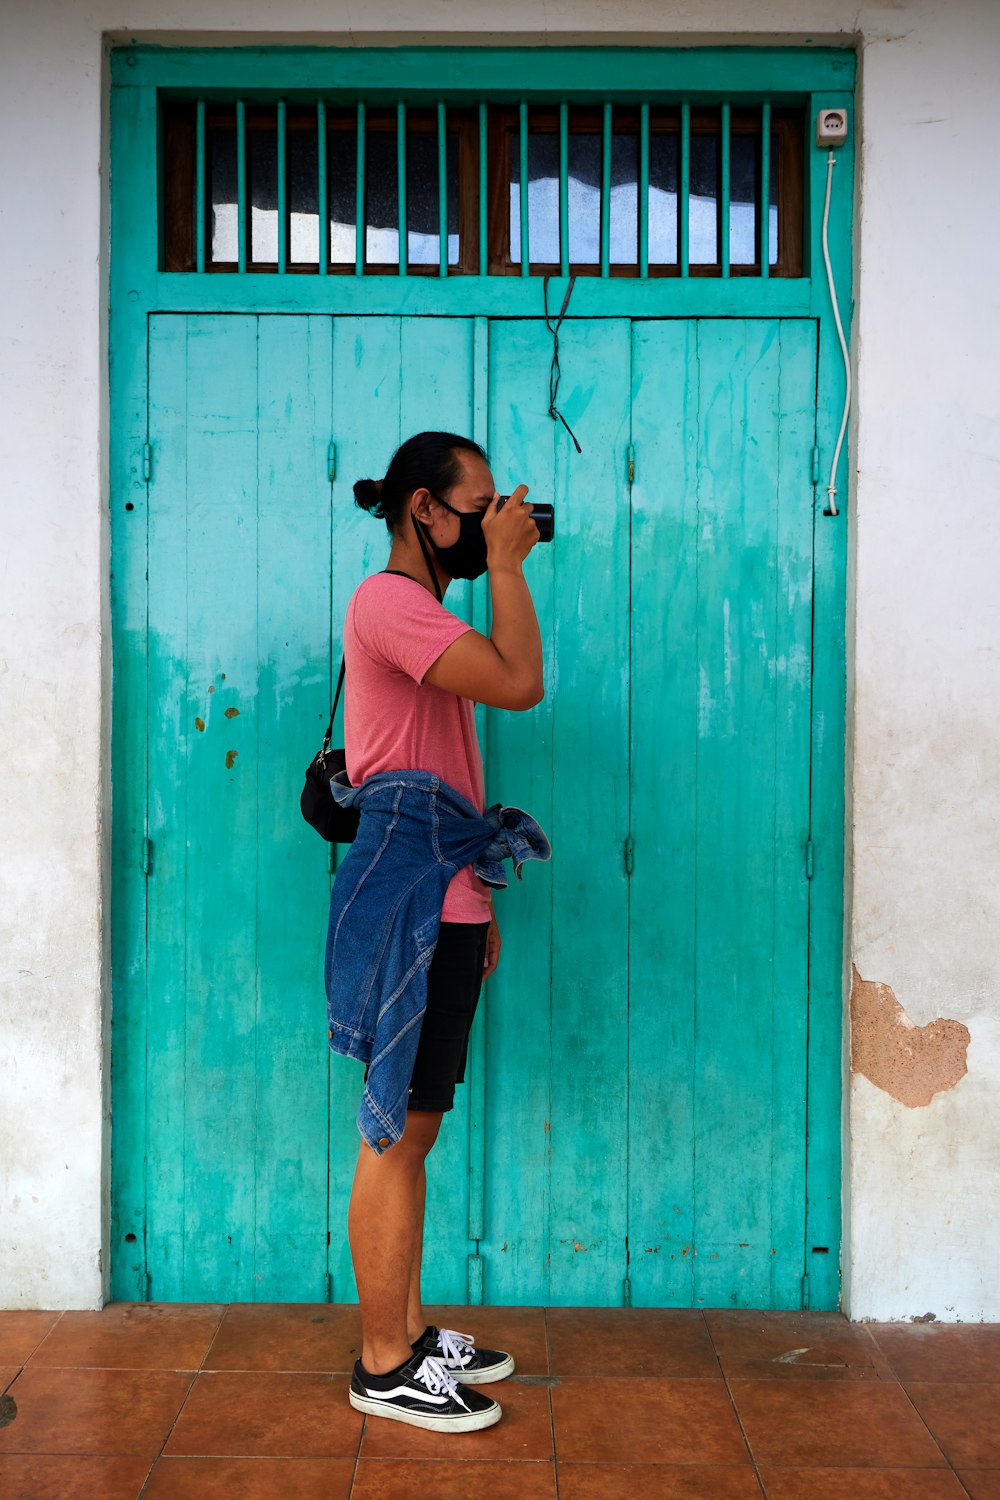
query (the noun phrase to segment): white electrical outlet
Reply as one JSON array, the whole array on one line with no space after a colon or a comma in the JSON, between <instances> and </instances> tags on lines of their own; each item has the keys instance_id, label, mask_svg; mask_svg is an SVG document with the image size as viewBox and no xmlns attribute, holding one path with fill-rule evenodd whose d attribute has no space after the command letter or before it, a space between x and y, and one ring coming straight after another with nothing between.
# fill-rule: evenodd
<instances>
[{"instance_id":1,"label":"white electrical outlet","mask_svg":"<svg viewBox=\"0 0 1000 1500\"><path fill-rule=\"evenodd\" d=\"M847 140L848 128L848 111L843 108L828 108L819 110L816 123L816 143L818 147L834 147L842 145Z\"/></svg>"}]
</instances>

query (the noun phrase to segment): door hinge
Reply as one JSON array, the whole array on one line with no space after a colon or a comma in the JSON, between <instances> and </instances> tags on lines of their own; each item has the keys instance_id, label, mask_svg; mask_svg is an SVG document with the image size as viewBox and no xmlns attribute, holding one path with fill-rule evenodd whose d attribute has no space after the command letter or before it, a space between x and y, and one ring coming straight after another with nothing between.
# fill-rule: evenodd
<instances>
[{"instance_id":1,"label":"door hinge","mask_svg":"<svg viewBox=\"0 0 1000 1500\"><path fill-rule=\"evenodd\" d=\"M806 875L807 879L812 879L814 870L814 849L813 842L810 838L806 844Z\"/></svg>"},{"instance_id":2,"label":"door hinge","mask_svg":"<svg viewBox=\"0 0 1000 1500\"><path fill-rule=\"evenodd\" d=\"M622 1291L623 1300L622 1305L628 1307L632 1307L632 1295L630 1277L625 1277L623 1283L623 1293Z\"/></svg>"},{"instance_id":3,"label":"door hinge","mask_svg":"<svg viewBox=\"0 0 1000 1500\"><path fill-rule=\"evenodd\" d=\"M818 483L820 478L820 450L818 446L814 446L812 450L811 459L811 477L813 484Z\"/></svg>"},{"instance_id":4,"label":"door hinge","mask_svg":"<svg viewBox=\"0 0 1000 1500\"><path fill-rule=\"evenodd\" d=\"M142 454L143 476L144 480L149 481L151 477L152 451L151 445L148 441L143 444Z\"/></svg>"},{"instance_id":5,"label":"door hinge","mask_svg":"<svg viewBox=\"0 0 1000 1500\"><path fill-rule=\"evenodd\" d=\"M810 1304L809 1277L808 1273L803 1273L801 1280L801 1308L805 1310L809 1309Z\"/></svg>"},{"instance_id":6,"label":"door hinge","mask_svg":"<svg viewBox=\"0 0 1000 1500\"><path fill-rule=\"evenodd\" d=\"M324 1299L327 1304L332 1303L332 1275L329 1271L324 1274Z\"/></svg>"},{"instance_id":7,"label":"door hinge","mask_svg":"<svg viewBox=\"0 0 1000 1500\"><path fill-rule=\"evenodd\" d=\"M627 477L630 485L635 481L635 454L634 445L630 443L627 449Z\"/></svg>"},{"instance_id":8,"label":"door hinge","mask_svg":"<svg viewBox=\"0 0 1000 1500\"><path fill-rule=\"evenodd\" d=\"M151 859L152 849L151 840L147 837L142 838L142 870L145 875L149 875L151 868Z\"/></svg>"},{"instance_id":9,"label":"door hinge","mask_svg":"<svg viewBox=\"0 0 1000 1500\"><path fill-rule=\"evenodd\" d=\"M328 476L332 482L336 476L336 444L334 440L331 440L328 449Z\"/></svg>"},{"instance_id":10,"label":"door hinge","mask_svg":"<svg viewBox=\"0 0 1000 1500\"><path fill-rule=\"evenodd\" d=\"M634 859L634 844L631 836L627 836L624 845L624 859L626 872L629 876L633 873Z\"/></svg>"}]
</instances>

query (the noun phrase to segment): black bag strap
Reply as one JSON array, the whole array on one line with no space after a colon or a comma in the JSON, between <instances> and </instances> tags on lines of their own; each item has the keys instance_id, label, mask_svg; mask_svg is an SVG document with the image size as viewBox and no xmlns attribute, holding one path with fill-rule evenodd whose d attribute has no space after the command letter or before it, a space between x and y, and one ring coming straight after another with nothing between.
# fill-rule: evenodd
<instances>
[{"instance_id":1,"label":"black bag strap","mask_svg":"<svg viewBox=\"0 0 1000 1500\"><path fill-rule=\"evenodd\" d=\"M346 666L345 658L342 659L335 696L329 722L323 739L322 752L323 756L327 751L331 740L334 720L345 678Z\"/></svg>"}]
</instances>

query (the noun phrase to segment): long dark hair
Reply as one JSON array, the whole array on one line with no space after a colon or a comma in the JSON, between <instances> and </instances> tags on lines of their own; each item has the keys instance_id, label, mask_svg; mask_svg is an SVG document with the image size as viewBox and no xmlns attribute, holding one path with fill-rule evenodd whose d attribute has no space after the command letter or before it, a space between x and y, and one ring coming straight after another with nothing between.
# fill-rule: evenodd
<instances>
[{"instance_id":1,"label":"long dark hair","mask_svg":"<svg viewBox=\"0 0 1000 1500\"><path fill-rule=\"evenodd\" d=\"M403 514L407 502L416 489L423 488L439 494L450 489L461 478L461 464L457 454L464 452L474 453L485 460L487 456L482 447L470 439L451 433L428 430L410 437L395 452L383 480L361 479L353 485L355 502L359 507L384 520L390 532L395 530Z\"/></svg>"}]
</instances>

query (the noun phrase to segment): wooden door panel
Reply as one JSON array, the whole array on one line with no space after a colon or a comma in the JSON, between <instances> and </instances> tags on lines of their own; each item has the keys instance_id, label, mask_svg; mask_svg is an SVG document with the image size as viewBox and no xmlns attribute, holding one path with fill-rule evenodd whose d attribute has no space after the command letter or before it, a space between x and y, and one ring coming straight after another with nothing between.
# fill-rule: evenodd
<instances>
[{"instance_id":1,"label":"wooden door panel","mask_svg":"<svg viewBox=\"0 0 1000 1500\"><path fill-rule=\"evenodd\" d=\"M808 888L805 859L809 812L812 525L811 451L815 421L815 326L809 321L707 320L695 324L639 323L635 326L633 427L638 477L633 488L632 781L635 852L631 915L630 1282L636 1304L799 1306L804 1252Z\"/></svg>"},{"instance_id":2,"label":"wooden door panel","mask_svg":"<svg viewBox=\"0 0 1000 1500\"><path fill-rule=\"evenodd\" d=\"M555 541L535 547L526 564L542 632L546 663L546 699L528 714L489 714L490 795L526 808L538 818L554 845L551 866L528 866L525 881L496 900L507 950L489 987L486 1289L487 1300L600 1305L620 1301L624 1261L627 1064L627 884L623 858L628 812L628 510L625 462L628 430L629 329L622 319L565 322L559 336L564 373L559 404L583 445L577 455L564 427L547 415L552 339L544 324L533 321L492 323L490 342L490 443L496 475L504 490L523 479L535 499L555 502Z\"/></svg>"}]
</instances>

